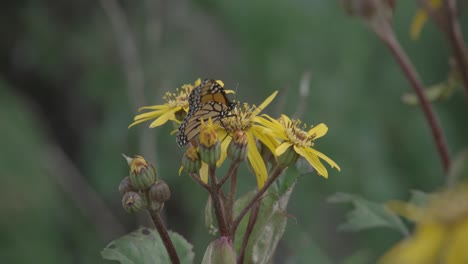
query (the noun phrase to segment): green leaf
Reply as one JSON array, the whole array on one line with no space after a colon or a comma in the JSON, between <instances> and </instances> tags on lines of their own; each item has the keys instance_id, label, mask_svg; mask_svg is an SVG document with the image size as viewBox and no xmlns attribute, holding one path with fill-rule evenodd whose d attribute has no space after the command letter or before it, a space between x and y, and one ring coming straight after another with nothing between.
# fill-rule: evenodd
<instances>
[{"instance_id":1,"label":"green leaf","mask_svg":"<svg viewBox=\"0 0 468 264\"><path fill-rule=\"evenodd\" d=\"M218 239L210 243L210 244L205 252L202 262L202 264L216 264L220 263L227 264L235 264L237 259L236 254L232 245L229 241L227 237L222 237Z\"/></svg>"},{"instance_id":2,"label":"green leaf","mask_svg":"<svg viewBox=\"0 0 468 264\"><path fill-rule=\"evenodd\" d=\"M338 227L339 230L354 231L358 231L378 227L388 227L396 230L400 232L405 236L409 234L407 227L405 226L400 218L383 204L376 203L355 195L344 193L337 193L328 198L328 202L335 203L353 203L354 209L346 215L347 221Z\"/></svg>"},{"instance_id":3,"label":"green leaf","mask_svg":"<svg viewBox=\"0 0 468 264\"><path fill-rule=\"evenodd\" d=\"M165 247L158 233L155 229L151 229L142 227L137 230L121 237L113 241L101 251L101 254L104 259L111 260L115 260L123 264L166 263L171 263ZM180 259L181 263L193 263L194 257L193 246L189 243L180 235L174 232L169 231L169 234Z\"/></svg>"},{"instance_id":4,"label":"green leaf","mask_svg":"<svg viewBox=\"0 0 468 264\"><path fill-rule=\"evenodd\" d=\"M287 222L287 214L286 209L290 196L295 185L295 181L291 184L280 197L277 193L267 192L261 201L261 205L256 222L253 229L248 242L244 259L244 263L271 263L276 247L284 232ZM238 253L240 250L247 225L249 216L249 213L240 223L236 232L235 248ZM254 195L256 191L252 191L237 200L235 204L235 214L237 215L241 210Z\"/></svg>"}]
</instances>

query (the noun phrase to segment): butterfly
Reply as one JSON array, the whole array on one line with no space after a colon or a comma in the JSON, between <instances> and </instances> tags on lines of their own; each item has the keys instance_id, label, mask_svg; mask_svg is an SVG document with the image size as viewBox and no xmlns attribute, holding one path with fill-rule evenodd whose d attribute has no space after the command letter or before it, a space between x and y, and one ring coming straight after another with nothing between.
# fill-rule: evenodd
<instances>
[{"instance_id":1,"label":"butterfly","mask_svg":"<svg viewBox=\"0 0 468 264\"><path fill-rule=\"evenodd\" d=\"M188 99L189 105L189 109L187 114L178 129L177 142L179 146L184 146L200 133L201 120L205 122L210 118L215 122L227 116L231 110L235 107L236 103L229 101L222 85L215 80L211 79L204 79L190 94Z\"/></svg>"}]
</instances>

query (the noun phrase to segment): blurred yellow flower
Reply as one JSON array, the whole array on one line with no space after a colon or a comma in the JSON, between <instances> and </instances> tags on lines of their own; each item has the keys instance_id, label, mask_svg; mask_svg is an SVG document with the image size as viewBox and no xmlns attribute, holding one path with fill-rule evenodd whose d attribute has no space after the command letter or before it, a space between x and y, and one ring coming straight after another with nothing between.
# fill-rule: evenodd
<instances>
[{"instance_id":1,"label":"blurred yellow flower","mask_svg":"<svg viewBox=\"0 0 468 264\"><path fill-rule=\"evenodd\" d=\"M442 0L426 0L427 4L426 2L427 7L431 10L427 10L427 8L422 8L418 10L413 18L413 20L410 29L410 35L413 40L417 40L419 38L420 34L421 31L428 18L429 13L433 11L438 10L442 5Z\"/></svg>"},{"instance_id":2,"label":"blurred yellow flower","mask_svg":"<svg viewBox=\"0 0 468 264\"><path fill-rule=\"evenodd\" d=\"M426 207L422 208L411 204L407 204L403 202L393 202L389 203L389 208L398 213L403 215L409 219L417 222L417 226L413 235L399 243L391 249L380 259L379 264L455 264L468 263L468 250L466 250L468 243L468 184L433 195L430 199Z\"/></svg>"},{"instance_id":3,"label":"blurred yellow flower","mask_svg":"<svg viewBox=\"0 0 468 264\"><path fill-rule=\"evenodd\" d=\"M194 85L188 84L183 85L180 89L177 88L175 93L167 92L162 98L167 102L161 105L147 106L139 108L138 111L147 110L154 110L135 116L134 121L129 127L129 128L140 123L145 122L152 119L156 119L150 124L149 128L153 128L164 124L170 120L179 122L184 117L188 110L188 98L192 90L200 84L201 80L199 79L195 81ZM177 118L180 113L182 118Z\"/></svg>"},{"instance_id":4,"label":"blurred yellow flower","mask_svg":"<svg viewBox=\"0 0 468 264\"><path fill-rule=\"evenodd\" d=\"M275 154L279 156L286 152L288 149L293 148L296 153L305 158L316 171L320 175L326 178L328 177L328 172L320 160L321 158L328 163L332 168L336 168L340 172L340 167L332 160L324 154L313 148L315 140L325 135L329 128L323 123L312 127L307 131L300 128L301 122L300 120L292 120L284 114L278 120L274 119L267 115L263 115L268 118L263 120L261 124L271 129L274 135L282 141L275 149ZM305 129L305 125L302 127Z\"/></svg>"}]
</instances>

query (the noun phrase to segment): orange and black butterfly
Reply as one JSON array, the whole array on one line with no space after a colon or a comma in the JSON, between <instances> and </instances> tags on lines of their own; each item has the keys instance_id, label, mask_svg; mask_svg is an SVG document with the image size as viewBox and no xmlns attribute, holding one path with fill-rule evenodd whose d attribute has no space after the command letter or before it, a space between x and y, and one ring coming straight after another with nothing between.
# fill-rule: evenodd
<instances>
[{"instance_id":1,"label":"orange and black butterfly","mask_svg":"<svg viewBox=\"0 0 468 264\"><path fill-rule=\"evenodd\" d=\"M210 118L215 122L227 116L234 107L237 104L229 101L222 85L215 80L211 79L204 79L199 86L196 87L190 94L188 99L189 105L189 111L179 127L177 138L177 142L179 146L184 146L200 133L201 119L205 122Z\"/></svg>"}]
</instances>

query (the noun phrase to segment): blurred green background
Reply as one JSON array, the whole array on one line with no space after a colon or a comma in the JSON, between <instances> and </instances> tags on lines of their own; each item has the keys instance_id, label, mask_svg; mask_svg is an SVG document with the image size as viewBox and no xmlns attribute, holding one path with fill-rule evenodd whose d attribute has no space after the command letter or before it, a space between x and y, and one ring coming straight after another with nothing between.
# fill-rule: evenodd
<instances>
[{"instance_id":1,"label":"blurred green background","mask_svg":"<svg viewBox=\"0 0 468 264\"><path fill-rule=\"evenodd\" d=\"M401 104L401 95L411 88L385 47L360 21L345 15L338 1L312 0L274 1L168 1L154 0L132 1L57 1L7 0L0 3L0 173L2 182L0 186L0 262L5 263L105 263L99 252L112 240L142 225L149 225L146 215L128 215L120 206L119 183L129 169L120 154L142 154L156 165L160 176L171 186L172 197L165 207L165 217L169 228L180 233L195 245L196 263L200 262L206 247L212 239L204 225L204 210L207 194L186 175L177 176L183 149L177 146L170 125L150 130L146 124L127 130L139 106L160 104L164 93L200 77L222 79L228 89L237 89L235 99L258 104L275 90L281 91L266 113L294 115L299 98L298 87L305 73L311 73L310 90L302 120L308 124L327 123L330 132L315 145L339 164L343 171L331 170L328 181L314 174L301 177L290 202L289 211L292 217L275 258L277 263L371 263L401 237L396 232L380 229L356 233L337 232L336 228L342 222L349 207L326 203L326 198L336 192L353 192L378 202L394 199L408 199L410 189L435 190L444 183L442 168L421 109ZM394 22L397 35L419 71L425 85L443 81L447 74L449 50L443 37L432 24L426 25L418 42L409 40L409 26L417 7L415 1L398 1ZM459 91L450 100L434 104L454 155L468 145L468 113L463 93ZM255 178L244 172L246 178L240 178L243 190L255 187ZM465 15L462 26L468 22Z\"/></svg>"}]
</instances>

